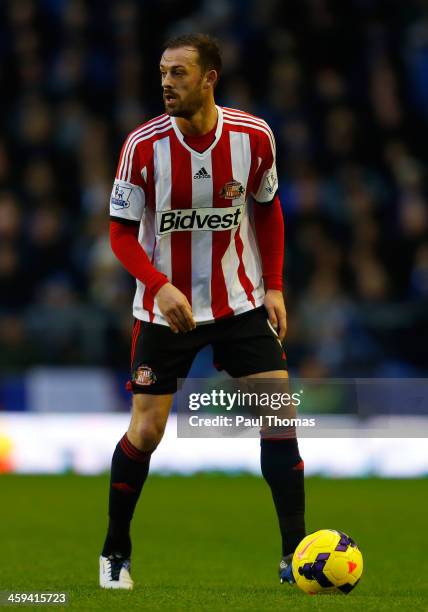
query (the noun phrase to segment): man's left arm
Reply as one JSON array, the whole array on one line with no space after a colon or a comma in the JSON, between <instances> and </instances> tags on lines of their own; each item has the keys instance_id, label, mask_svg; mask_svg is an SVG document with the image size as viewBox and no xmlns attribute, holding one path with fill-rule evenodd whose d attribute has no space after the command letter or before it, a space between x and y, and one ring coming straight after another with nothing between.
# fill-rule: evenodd
<instances>
[{"instance_id":1,"label":"man's left arm","mask_svg":"<svg viewBox=\"0 0 428 612\"><path fill-rule=\"evenodd\" d=\"M266 295L264 303L267 310L270 322L277 331L281 340L285 338L286 328L286 313L283 294L282 278L284 251L284 224L280 202L278 196L278 180L276 166L276 149L274 136L267 123L262 122L263 128L260 132L255 155L259 162L254 178L252 196L254 200L254 220L257 239L261 256L263 277Z\"/></svg>"},{"instance_id":2,"label":"man's left arm","mask_svg":"<svg viewBox=\"0 0 428 612\"><path fill-rule=\"evenodd\" d=\"M285 338L287 323L283 292L284 231L284 221L279 197L275 196L272 202L268 205L254 202L254 224L261 258L263 279L266 293L264 303L268 313L270 323L277 331L281 341Z\"/></svg>"}]
</instances>

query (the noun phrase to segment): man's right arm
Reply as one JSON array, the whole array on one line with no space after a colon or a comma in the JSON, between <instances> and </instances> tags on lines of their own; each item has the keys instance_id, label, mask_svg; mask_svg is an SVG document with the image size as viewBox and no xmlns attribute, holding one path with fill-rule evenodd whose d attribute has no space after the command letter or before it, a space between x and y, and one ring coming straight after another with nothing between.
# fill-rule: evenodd
<instances>
[{"instance_id":1,"label":"man's right arm","mask_svg":"<svg viewBox=\"0 0 428 612\"><path fill-rule=\"evenodd\" d=\"M167 277L155 268L138 240L138 224L130 222L116 221L112 219L110 223L110 239L113 252L130 274L144 284L156 300L160 310L174 333L189 331L195 327L191 307L185 295L170 283Z\"/></svg>"},{"instance_id":2,"label":"man's right arm","mask_svg":"<svg viewBox=\"0 0 428 612\"><path fill-rule=\"evenodd\" d=\"M110 234L112 250L130 274L143 283L151 293L168 324L174 333L189 331L195 327L191 307L185 295L170 283L168 278L154 267L145 251L138 240L138 231L141 219L145 208L148 189L147 176L150 166L150 148L142 151L135 143L135 138L132 132L123 145L110 200Z\"/></svg>"},{"instance_id":3,"label":"man's right arm","mask_svg":"<svg viewBox=\"0 0 428 612\"><path fill-rule=\"evenodd\" d=\"M193 320L192 309L185 295L170 283L167 277L154 267L138 240L138 227L135 223L126 224L111 219L110 224L110 239L112 251L132 276L144 284L156 300L160 310L174 333L189 331L197 326Z\"/></svg>"},{"instance_id":4,"label":"man's right arm","mask_svg":"<svg viewBox=\"0 0 428 612\"><path fill-rule=\"evenodd\" d=\"M112 251L130 274L143 283L154 297L162 286L169 282L168 278L154 267L142 246L138 240L138 225L133 223L125 224L122 222L110 220L110 239Z\"/></svg>"}]
</instances>

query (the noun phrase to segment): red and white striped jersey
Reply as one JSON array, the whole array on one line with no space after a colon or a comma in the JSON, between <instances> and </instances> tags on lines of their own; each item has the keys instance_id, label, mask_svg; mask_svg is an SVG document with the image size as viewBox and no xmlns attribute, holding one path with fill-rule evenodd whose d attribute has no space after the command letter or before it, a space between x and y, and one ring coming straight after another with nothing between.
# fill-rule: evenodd
<instances>
[{"instance_id":1,"label":"red and white striped jersey","mask_svg":"<svg viewBox=\"0 0 428 612\"><path fill-rule=\"evenodd\" d=\"M164 114L143 124L128 136L122 149L110 202L110 214L117 221L140 223L139 241L155 267L167 276L172 283L185 294L191 305L195 321L202 323L245 312L262 304L264 296L261 261L252 221L252 198L262 204L272 203L278 186L275 161L275 144L272 132L266 122L243 111L218 106L218 119L214 142L203 152L197 152L187 144L173 117ZM138 279L132 313L137 319L167 325L150 292Z\"/></svg>"}]
</instances>

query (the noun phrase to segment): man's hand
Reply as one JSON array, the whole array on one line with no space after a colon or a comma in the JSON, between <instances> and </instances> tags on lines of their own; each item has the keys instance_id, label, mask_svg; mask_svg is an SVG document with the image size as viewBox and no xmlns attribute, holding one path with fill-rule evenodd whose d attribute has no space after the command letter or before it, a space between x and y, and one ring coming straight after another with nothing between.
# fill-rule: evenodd
<instances>
[{"instance_id":1,"label":"man's hand","mask_svg":"<svg viewBox=\"0 0 428 612\"><path fill-rule=\"evenodd\" d=\"M162 314L167 321L171 329L174 333L190 331L196 327L191 307L185 295L171 283L167 283L160 288L155 297L158 306Z\"/></svg>"},{"instance_id":2,"label":"man's hand","mask_svg":"<svg viewBox=\"0 0 428 612\"><path fill-rule=\"evenodd\" d=\"M282 342L284 339L286 334L287 326L286 311L282 291L270 289L265 292L264 304L268 312L269 320L271 324L277 332L280 339Z\"/></svg>"}]
</instances>

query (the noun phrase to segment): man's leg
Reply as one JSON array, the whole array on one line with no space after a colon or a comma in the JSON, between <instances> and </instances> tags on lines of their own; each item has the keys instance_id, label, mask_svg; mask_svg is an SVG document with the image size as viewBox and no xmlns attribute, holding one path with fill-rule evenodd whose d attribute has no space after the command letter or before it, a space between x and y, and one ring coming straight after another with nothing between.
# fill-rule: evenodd
<instances>
[{"instance_id":1,"label":"man's leg","mask_svg":"<svg viewBox=\"0 0 428 612\"><path fill-rule=\"evenodd\" d=\"M117 445L112 458L110 487L109 494L109 526L102 553L102 557L110 557L128 559L131 553L130 526L134 511L149 470L150 457L162 438L173 399L172 395L133 394L132 416L128 430Z\"/></svg>"},{"instance_id":2,"label":"man's leg","mask_svg":"<svg viewBox=\"0 0 428 612\"><path fill-rule=\"evenodd\" d=\"M305 537L305 523L304 519L305 505L304 480L304 464L299 452L298 444L294 429L285 431L283 436L265 431L261 431L261 470L264 478L270 487L278 519L282 541L282 556L289 559L300 541ZM249 375L246 379L257 378L269 380L284 379L284 383L287 384L288 374L285 370L279 370Z\"/></svg>"},{"instance_id":3,"label":"man's leg","mask_svg":"<svg viewBox=\"0 0 428 612\"><path fill-rule=\"evenodd\" d=\"M212 341L214 352L214 362L234 378L240 379L245 387L250 387L251 391L288 392L288 378L286 358L282 343L270 322L266 309L262 307L226 320L220 324ZM304 511L305 507L303 462L299 453L295 429L289 428L280 432L263 428L261 435L261 467L262 473L271 490L278 518L282 539L282 559L280 569L280 581L289 581L287 576L282 575L284 563L291 571L289 560L297 545L305 534ZM296 416L291 413L287 417Z\"/></svg>"}]
</instances>

